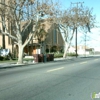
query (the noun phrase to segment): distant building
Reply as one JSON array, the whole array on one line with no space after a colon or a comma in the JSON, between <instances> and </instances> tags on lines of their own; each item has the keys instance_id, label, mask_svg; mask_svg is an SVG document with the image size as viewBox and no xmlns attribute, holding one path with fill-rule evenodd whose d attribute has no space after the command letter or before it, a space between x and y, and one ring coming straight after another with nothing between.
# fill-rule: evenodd
<instances>
[{"instance_id":1,"label":"distant building","mask_svg":"<svg viewBox=\"0 0 100 100\"><path fill-rule=\"evenodd\" d=\"M78 49L77 53L79 54L77 55L87 55L95 53L94 52L94 48L85 47L84 45L81 45L77 47Z\"/></svg>"}]
</instances>

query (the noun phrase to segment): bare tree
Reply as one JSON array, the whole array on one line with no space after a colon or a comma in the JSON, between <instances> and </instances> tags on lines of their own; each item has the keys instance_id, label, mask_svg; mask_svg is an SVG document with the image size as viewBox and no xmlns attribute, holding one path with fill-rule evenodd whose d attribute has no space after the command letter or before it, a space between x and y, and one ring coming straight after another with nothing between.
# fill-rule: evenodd
<instances>
[{"instance_id":1,"label":"bare tree","mask_svg":"<svg viewBox=\"0 0 100 100\"><path fill-rule=\"evenodd\" d=\"M89 7L84 7L81 3L81 6L77 7L76 5L76 7L72 7L70 8L65 11L61 12L60 16L61 15L63 15L58 18L59 20L58 25L59 23L59 28L63 31L65 40L65 46L64 53L63 57L66 57L67 52L69 48L74 35L76 29L76 38L77 36L77 29L86 27L90 33L90 29L94 27L95 27L95 17L92 13L92 9L87 8ZM71 29L72 31L70 32L69 30Z\"/></svg>"},{"instance_id":2,"label":"bare tree","mask_svg":"<svg viewBox=\"0 0 100 100\"><path fill-rule=\"evenodd\" d=\"M41 20L50 17L48 18L52 17L54 10L53 10L55 6L54 6L53 2L50 1L52 0L41 0L43 1L39 0L7 0L6 3L5 5L4 3L4 7L3 9L0 5L1 24L2 22L2 24L5 29L5 30L4 32L1 28L1 33L8 36L15 41L14 44L15 42L18 46L18 62L16 63L21 64L23 63L23 51L25 46L29 43L33 36L33 34L37 32L38 26L40 22L41 24ZM10 33L8 27L8 23L12 24L13 25L12 32L13 30L13 34ZM0 4L3 5L1 2ZM1 13L2 12L4 13Z\"/></svg>"}]
</instances>

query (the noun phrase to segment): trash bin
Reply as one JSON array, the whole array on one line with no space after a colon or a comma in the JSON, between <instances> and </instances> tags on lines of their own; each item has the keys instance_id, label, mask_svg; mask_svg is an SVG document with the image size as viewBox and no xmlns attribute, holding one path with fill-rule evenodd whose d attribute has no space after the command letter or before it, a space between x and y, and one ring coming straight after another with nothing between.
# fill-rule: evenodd
<instances>
[{"instance_id":1,"label":"trash bin","mask_svg":"<svg viewBox=\"0 0 100 100\"><path fill-rule=\"evenodd\" d=\"M43 54L35 54L33 55L34 59L34 62L43 62L43 57L44 59Z\"/></svg>"},{"instance_id":2,"label":"trash bin","mask_svg":"<svg viewBox=\"0 0 100 100\"><path fill-rule=\"evenodd\" d=\"M39 58L38 62L43 62L44 59L43 54L38 54L38 60Z\"/></svg>"},{"instance_id":3,"label":"trash bin","mask_svg":"<svg viewBox=\"0 0 100 100\"><path fill-rule=\"evenodd\" d=\"M34 60L34 62L38 62L38 54L33 54Z\"/></svg>"},{"instance_id":4,"label":"trash bin","mask_svg":"<svg viewBox=\"0 0 100 100\"><path fill-rule=\"evenodd\" d=\"M47 61L54 61L54 54L47 54Z\"/></svg>"},{"instance_id":5,"label":"trash bin","mask_svg":"<svg viewBox=\"0 0 100 100\"><path fill-rule=\"evenodd\" d=\"M50 61L50 57L48 53L47 56L47 62Z\"/></svg>"},{"instance_id":6,"label":"trash bin","mask_svg":"<svg viewBox=\"0 0 100 100\"><path fill-rule=\"evenodd\" d=\"M44 62L47 62L47 57L45 53L44 56Z\"/></svg>"},{"instance_id":7,"label":"trash bin","mask_svg":"<svg viewBox=\"0 0 100 100\"><path fill-rule=\"evenodd\" d=\"M50 61L54 61L54 54L50 54L49 57L50 55Z\"/></svg>"}]
</instances>

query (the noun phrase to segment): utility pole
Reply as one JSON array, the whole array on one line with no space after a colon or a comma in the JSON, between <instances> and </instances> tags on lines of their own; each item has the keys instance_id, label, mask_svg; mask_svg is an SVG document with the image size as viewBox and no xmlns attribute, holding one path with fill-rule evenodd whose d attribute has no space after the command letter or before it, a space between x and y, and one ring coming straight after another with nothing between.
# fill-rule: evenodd
<instances>
[{"instance_id":1,"label":"utility pole","mask_svg":"<svg viewBox=\"0 0 100 100\"><path fill-rule=\"evenodd\" d=\"M76 51L76 57L77 59L77 26L76 29L76 38L75 36L76 39L75 39Z\"/></svg>"},{"instance_id":2,"label":"utility pole","mask_svg":"<svg viewBox=\"0 0 100 100\"><path fill-rule=\"evenodd\" d=\"M86 56L86 33L85 35L85 58Z\"/></svg>"},{"instance_id":3,"label":"utility pole","mask_svg":"<svg viewBox=\"0 0 100 100\"><path fill-rule=\"evenodd\" d=\"M87 45L87 41L89 41L89 39L87 37L87 33L86 31L84 40L85 42L85 56L86 58L86 53Z\"/></svg>"},{"instance_id":4,"label":"utility pole","mask_svg":"<svg viewBox=\"0 0 100 100\"><path fill-rule=\"evenodd\" d=\"M84 2L77 2L75 3L71 3L71 5L76 5L75 9L76 8L75 12L74 10L76 16L77 16L75 25L76 33L75 42L75 46L76 50L75 48L76 55L76 59L78 55L77 52L77 35L78 23L78 16L80 12L79 11L79 4L81 7Z\"/></svg>"}]
</instances>

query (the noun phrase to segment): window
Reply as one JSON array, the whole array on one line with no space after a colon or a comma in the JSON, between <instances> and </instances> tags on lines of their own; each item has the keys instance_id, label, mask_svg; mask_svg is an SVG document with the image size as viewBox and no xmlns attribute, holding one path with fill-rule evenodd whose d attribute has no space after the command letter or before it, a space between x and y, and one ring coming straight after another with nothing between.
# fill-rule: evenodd
<instances>
[{"instance_id":1,"label":"window","mask_svg":"<svg viewBox=\"0 0 100 100\"><path fill-rule=\"evenodd\" d=\"M55 28L53 31L53 43L56 44L57 42L57 32Z\"/></svg>"}]
</instances>

